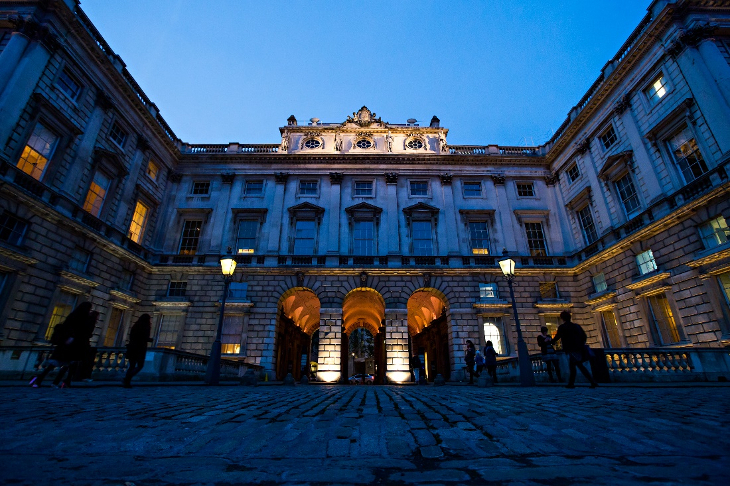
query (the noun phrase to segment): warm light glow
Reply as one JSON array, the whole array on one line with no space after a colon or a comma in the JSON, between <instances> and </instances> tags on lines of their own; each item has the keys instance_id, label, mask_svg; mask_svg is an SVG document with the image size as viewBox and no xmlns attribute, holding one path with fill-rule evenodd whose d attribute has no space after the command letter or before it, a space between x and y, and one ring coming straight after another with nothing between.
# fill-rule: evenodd
<instances>
[{"instance_id":1,"label":"warm light glow","mask_svg":"<svg viewBox=\"0 0 730 486\"><path fill-rule=\"evenodd\" d=\"M505 276L513 276L515 269L515 262L512 258L507 258L499 261L500 268Z\"/></svg>"},{"instance_id":2,"label":"warm light glow","mask_svg":"<svg viewBox=\"0 0 730 486\"><path fill-rule=\"evenodd\" d=\"M390 382L399 383L404 383L410 381L411 375L409 371L396 371L392 372L386 372L387 377Z\"/></svg>"},{"instance_id":3,"label":"warm light glow","mask_svg":"<svg viewBox=\"0 0 730 486\"><path fill-rule=\"evenodd\" d=\"M251 249L238 249L237 252L239 254L253 254L255 250Z\"/></svg>"},{"instance_id":4,"label":"warm light glow","mask_svg":"<svg viewBox=\"0 0 730 486\"><path fill-rule=\"evenodd\" d=\"M221 258L220 262L221 264L221 268L223 275L229 277L233 275L236 267L236 260L229 256Z\"/></svg>"},{"instance_id":5,"label":"warm light glow","mask_svg":"<svg viewBox=\"0 0 730 486\"><path fill-rule=\"evenodd\" d=\"M329 383L337 382L340 377L340 372L332 371L318 371L317 376L318 380Z\"/></svg>"},{"instance_id":6,"label":"warm light glow","mask_svg":"<svg viewBox=\"0 0 730 486\"><path fill-rule=\"evenodd\" d=\"M487 255L489 254L489 250L485 248L475 248L471 250L474 255Z\"/></svg>"},{"instance_id":7,"label":"warm light glow","mask_svg":"<svg viewBox=\"0 0 730 486\"><path fill-rule=\"evenodd\" d=\"M666 90L663 84L663 78L658 78L653 85L657 98L661 98L666 94Z\"/></svg>"},{"instance_id":8,"label":"warm light glow","mask_svg":"<svg viewBox=\"0 0 730 486\"><path fill-rule=\"evenodd\" d=\"M239 344L229 344L225 343L221 345L221 350L222 354L239 354L241 345Z\"/></svg>"}]
</instances>

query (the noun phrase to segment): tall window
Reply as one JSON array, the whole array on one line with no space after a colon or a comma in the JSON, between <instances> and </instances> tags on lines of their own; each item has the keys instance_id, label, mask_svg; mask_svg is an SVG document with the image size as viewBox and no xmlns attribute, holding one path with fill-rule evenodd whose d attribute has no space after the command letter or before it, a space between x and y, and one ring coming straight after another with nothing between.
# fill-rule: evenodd
<instances>
[{"instance_id":1,"label":"tall window","mask_svg":"<svg viewBox=\"0 0 730 486\"><path fill-rule=\"evenodd\" d=\"M645 91L646 96L651 104L655 104L664 97L667 93L667 84L665 79L663 75L659 75L650 85Z\"/></svg>"},{"instance_id":2,"label":"tall window","mask_svg":"<svg viewBox=\"0 0 730 486\"><path fill-rule=\"evenodd\" d=\"M609 149L617 140L617 135L612 125L602 134L601 134L599 138L602 145L605 150Z\"/></svg>"},{"instance_id":3,"label":"tall window","mask_svg":"<svg viewBox=\"0 0 730 486\"><path fill-rule=\"evenodd\" d=\"M77 295L64 291L60 291L54 306L48 327L45 334L45 340L50 341L55 327L66 319L76 305L77 299Z\"/></svg>"},{"instance_id":4,"label":"tall window","mask_svg":"<svg viewBox=\"0 0 730 486\"><path fill-rule=\"evenodd\" d=\"M297 220L295 227L294 254L297 255L313 255L315 250L316 222L313 220Z\"/></svg>"},{"instance_id":5,"label":"tall window","mask_svg":"<svg viewBox=\"0 0 730 486\"><path fill-rule=\"evenodd\" d=\"M432 228L430 221L412 221L412 228L413 254L417 256L429 256L433 255Z\"/></svg>"},{"instance_id":6,"label":"tall window","mask_svg":"<svg viewBox=\"0 0 730 486\"><path fill-rule=\"evenodd\" d=\"M473 254L477 254L486 255L490 253L490 247L489 234L487 222L484 221L480 222L469 222L470 240Z\"/></svg>"},{"instance_id":7,"label":"tall window","mask_svg":"<svg viewBox=\"0 0 730 486\"><path fill-rule=\"evenodd\" d=\"M177 314L161 314L155 346L174 349L177 344L178 334L183 321L183 315Z\"/></svg>"},{"instance_id":8,"label":"tall window","mask_svg":"<svg viewBox=\"0 0 730 486\"><path fill-rule=\"evenodd\" d=\"M718 275L718 279L721 287L725 296L727 305L730 306L730 272Z\"/></svg>"},{"instance_id":9,"label":"tall window","mask_svg":"<svg viewBox=\"0 0 730 486\"><path fill-rule=\"evenodd\" d=\"M43 126L39 122L35 127L17 163L17 167L37 180L41 180L42 177L57 145L59 137Z\"/></svg>"},{"instance_id":10,"label":"tall window","mask_svg":"<svg viewBox=\"0 0 730 486\"><path fill-rule=\"evenodd\" d=\"M546 242L541 223L525 223L526 237L531 256L546 256L548 252Z\"/></svg>"},{"instance_id":11,"label":"tall window","mask_svg":"<svg viewBox=\"0 0 730 486\"><path fill-rule=\"evenodd\" d=\"M56 86L73 101L77 100L80 94L82 89L80 84L64 69L59 75L56 82Z\"/></svg>"},{"instance_id":12,"label":"tall window","mask_svg":"<svg viewBox=\"0 0 730 486\"><path fill-rule=\"evenodd\" d=\"M311 195L316 196L318 193L318 181L300 181L299 186L299 196L309 196Z\"/></svg>"},{"instance_id":13,"label":"tall window","mask_svg":"<svg viewBox=\"0 0 730 486\"><path fill-rule=\"evenodd\" d=\"M246 196L258 196L263 194L263 188L264 184L263 180L246 180L245 187L244 191Z\"/></svg>"},{"instance_id":14,"label":"tall window","mask_svg":"<svg viewBox=\"0 0 730 486\"><path fill-rule=\"evenodd\" d=\"M71 253L71 257L68 264L69 268L78 272L83 273L87 271L88 267L91 257L91 253L81 248L76 247Z\"/></svg>"},{"instance_id":15,"label":"tall window","mask_svg":"<svg viewBox=\"0 0 730 486\"><path fill-rule=\"evenodd\" d=\"M498 287L496 283L479 283L480 295L480 299L494 299L498 298Z\"/></svg>"},{"instance_id":16,"label":"tall window","mask_svg":"<svg viewBox=\"0 0 730 486\"><path fill-rule=\"evenodd\" d=\"M586 244L590 244L598 239L597 233L591 211L589 206L587 206L577 212L581 227L586 243Z\"/></svg>"},{"instance_id":17,"label":"tall window","mask_svg":"<svg viewBox=\"0 0 730 486\"><path fill-rule=\"evenodd\" d=\"M600 273L592 277L592 279L595 291L597 293L607 290L607 284L604 273Z\"/></svg>"},{"instance_id":18,"label":"tall window","mask_svg":"<svg viewBox=\"0 0 730 486\"><path fill-rule=\"evenodd\" d=\"M463 183L463 193L464 197L479 197L482 195L481 190L481 182L467 182L469 181Z\"/></svg>"},{"instance_id":19,"label":"tall window","mask_svg":"<svg viewBox=\"0 0 730 486\"><path fill-rule=\"evenodd\" d=\"M0 214L0 241L3 241L13 245L20 245L26 232L28 225L27 223L16 216L6 211Z\"/></svg>"},{"instance_id":20,"label":"tall window","mask_svg":"<svg viewBox=\"0 0 730 486\"><path fill-rule=\"evenodd\" d=\"M372 196L373 192L373 183L370 181L355 181L355 196Z\"/></svg>"},{"instance_id":21,"label":"tall window","mask_svg":"<svg viewBox=\"0 0 730 486\"><path fill-rule=\"evenodd\" d=\"M553 281L548 282L540 282L539 287L542 300L543 299L558 299L559 295L557 283Z\"/></svg>"},{"instance_id":22,"label":"tall window","mask_svg":"<svg viewBox=\"0 0 730 486\"><path fill-rule=\"evenodd\" d=\"M665 345L680 342L681 340L680 333L668 301L664 293L647 297L647 301L650 313L650 318L658 334L660 340L660 344Z\"/></svg>"},{"instance_id":23,"label":"tall window","mask_svg":"<svg viewBox=\"0 0 730 486\"><path fill-rule=\"evenodd\" d=\"M245 354L245 345L242 346L244 322L244 315L226 315L223 320L223 324L221 338L222 346L220 351L224 354ZM244 353L241 353L243 348Z\"/></svg>"},{"instance_id":24,"label":"tall window","mask_svg":"<svg viewBox=\"0 0 730 486\"><path fill-rule=\"evenodd\" d=\"M428 196L428 181L410 181L410 196Z\"/></svg>"},{"instance_id":25,"label":"tall window","mask_svg":"<svg viewBox=\"0 0 730 486\"><path fill-rule=\"evenodd\" d=\"M150 159L146 170L146 175L154 182L156 182L159 174L159 166L154 161Z\"/></svg>"},{"instance_id":26,"label":"tall window","mask_svg":"<svg viewBox=\"0 0 730 486\"><path fill-rule=\"evenodd\" d=\"M252 254L255 252L257 244L257 237L259 224L259 220L243 220L238 222L238 227L236 244L237 254Z\"/></svg>"},{"instance_id":27,"label":"tall window","mask_svg":"<svg viewBox=\"0 0 730 486\"><path fill-rule=\"evenodd\" d=\"M133 272L124 270L122 273L122 276L119 283L119 289L124 290L131 290L134 282L134 278L135 274Z\"/></svg>"},{"instance_id":28,"label":"tall window","mask_svg":"<svg viewBox=\"0 0 730 486\"><path fill-rule=\"evenodd\" d=\"M614 312L611 310L601 311L601 319L604 336L605 347L612 348L621 347L620 334Z\"/></svg>"},{"instance_id":29,"label":"tall window","mask_svg":"<svg viewBox=\"0 0 730 486\"><path fill-rule=\"evenodd\" d=\"M484 329L485 341L491 341L495 350L498 355L505 354L506 348L504 345L503 333L501 331L501 319L494 317L485 317L483 327Z\"/></svg>"},{"instance_id":30,"label":"tall window","mask_svg":"<svg viewBox=\"0 0 730 486\"><path fill-rule=\"evenodd\" d=\"M106 196L110 185L110 179L100 172L97 171L95 174L87 194L83 209L96 217L99 217Z\"/></svg>"},{"instance_id":31,"label":"tall window","mask_svg":"<svg viewBox=\"0 0 730 486\"><path fill-rule=\"evenodd\" d=\"M649 249L637 255L636 259L639 270L640 275L644 275L656 270L658 268L655 260L653 254L652 250Z\"/></svg>"},{"instance_id":32,"label":"tall window","mask_svg":"<svg viewBox=\"0 0 730 486\"><path fill-rule=\"evenodd\" d=\"M114 121L110 130L109 134L109 138L117 145L121 148L123 148L126 142L128 136L127 132L123 129Z\"/></svg>"},{"instance_id":33,"label":"tall window","mask_svg":"<svg viewBox=\"0 0 730 486\"><path fill-rule=\"evenodd\" d=\"M641 205L633 183L633 181L630 175L626 174L615 182L616 188L620 199L624 208L627 217L630 217L639 210Z\"/></svg>"},{"instance_id":34,"label":"tall window","mask_svg":"<svg viewBox=\"0 0 730 486\"><path fill-rule=\"evenodd\" d=\"M187 281L170 281L168 285L168 289L167 296L170 297L186 297Z\"/></svg>"},{"instance_id":35,"label":"tall window","mask_svg":"<svg viewBox=\"0 0 730 486\"><path fill-rule=\"evenodd\" d=\"M719 216L700 226L699 230L704 246L708 249L716 247L725 243L730 239L730 230L724 217L723 216Z\"/></svg>"},{"instance_id":36,"label":"tall window","mask_svg":"<svg viewBox=\"0 0 730 486\"><path fill-rule=\"evenodd\" d=\"M194 181L191 192L194 195L208 195L210 190L210 181Z\"/></svg>"},{"instance_id":37,"label":"tall window","mask_svg":"<svg viewBox=\"0 0 730 486\"><path fill-rule=\"evenodd\" d=\"M571 184L575 181L580 177L580 172L577 163L573 163L566 171L567 178L569 183Z\"/></svg>"},{"instance_id":38,"label":"tall window","mask_svg":"<svg viewBox=\"0 0 730 486\"><path fill-rule=\"evenodd\" d=\"M149 207L140 201L137 201L128 234L128 238L137 244L141 244L147 222L149 215Z\"/></svg>"},{"instance_id":39,"label":"tall window","mask_svg":"<svg viewBox=\"0 0 730 486\"><path fill-rule=\"evenodd\" d=\"M202 221L196 220L188 220L184 222L179 249L179 255L195 255L197 251L202 227Z\"/></svg>"},{"instance_id":40,"label":"tall window","mask_svg":"<svg viewBox=\"0 0 730 486\"><path fill-rule=\"evenodd\" d=\"M707 166L700 152L696 142L689 128L685 128L668 141L671 153L680 169L685 180L688 183L696 179L708 171Z\"/></svg>"},{"instance_id":41,"label":"tall window","mask_svg":"<svg viewBox=\"0 0 730 486\"><path fill-rule=\"evenodd\" d=\"M124 311L113 306L110 316L109 321L103 343L104 347L112 347L122 345L118 340L119 332L121 329L124 316Z\"/></svg>"},{"instance_id":42,"label":"tall window","mask_svg":"<svg viewBox=\"0 0 730 486\"><path fill-rule=\"evenodd\" d=\"M548 333L552 338L556 335L558 328L560 324L558 322L559 318L556 314L551 316L544 316L545 325L548 329ZM554 344L553 346L556 351L562 351L562 340Z\"/></svg>"},{"instance_id":43,"label":"tall window","mask_svg":"<svg viewBox=\"0 0 730 486\"><path fill-rule=\"evenodd\" d=\"M356 255L360 255L365 256L374 255L374 220L355 220L353 226L353 253Z\"/></svg>"}]
</instances>

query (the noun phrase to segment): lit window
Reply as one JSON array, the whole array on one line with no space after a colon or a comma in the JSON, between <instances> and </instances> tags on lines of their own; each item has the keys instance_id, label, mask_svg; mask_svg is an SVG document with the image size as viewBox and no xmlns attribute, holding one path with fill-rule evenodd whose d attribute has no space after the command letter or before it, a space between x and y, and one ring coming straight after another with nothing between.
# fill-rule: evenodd
<instances>
[{"instance_id":1,"label":"lit window","mask_svg":"<svg viewBox=\"0 0 730 486\"><path fill-rule=\"evenodd\" d=\"M412 221L413 249L413 254L417 256L429 256L433 255L432 228L430 221Z\"/></svg>"},{"instance_id":2,"label":"lit window","mask_svg":"<svg viewBox=\"0 0 730 486\"><path fill-rule=\"evenodd\" d=\"M221 334L221 354L232 354L237 355L241 354L244 323L244 315L226 315L223 320L223 324ZM245 344L243 348L245 351Z\"/></svg>"},{"instance_id":3,"label":"lit window","mask_svg":"<svg viewBox=\"0 0 730 486\"><path fill-rule=\"evenodd\" d=\"M160 347L174 349L177 344L178 334L183 321L183 315L177 314L162 314L160 317L159 327L155 346Z\"/></svg>"},{"instance_id":4,"label":"lit window","mask_svg":"<svg viewBox=\"0 0 730 486\"><path fill-rule=\"evenodd\" d=\"M56 147L59 137L54 134L39 123L35 127L18 161L17 166L22 171L40 181L44 173Z\"/></svg>"},{"instance_id":5,"label":"lit window","mask_svg":"<svg viewBox=\"0 0 730 486\"><path fill-rule=\"evenodd\" d=\"M688 183L696 179L708 171L707 166L700 152L696 142L689 128L685 128L679 133L670 139L668 143L673 156L680 169L685 180Z\"/></svg>"},{"instance_id":6,"label":"lit window","mask_svg":"<svg viewBox=\"0 0 730 486\"><path fill-rule=\"evenodd\" d=\"M355 196L372 196L373 186L372 182L368 181L355 181Z\"/></svg>"},{"instance_id":7,"label":"lit window","mask_svg":"<svg viewBox=\"0 0 730 486\"><path fill-rule=\"evenodd\" d=\"M654 104L656 103L667 94L667 84L665 79L663 75L658 76L645 91L650 103Z\"/></svg>"},{"instance_id":8,"label":"lit window","mask_svg":"<svg viewBox=\"0 0 730 486\"><path fill-rule=\"evenodd\" d=\"M531 256L546 256L548 252L545 237L541 223L524 223L527 238L528 246Z\"/></svg>"},{"instance_id":9,"label":"lit window","mask_svg":"<svg viewBox=\"0 0 730 486\"><path fill-rule=\"evenodd\" d=\"M81 85L64 69L59 75L56 82L56 86L73 101L76 101L81 92Z\"/></svg>"},{"instance_id":10,"label":"lit window","mask_svg":"<svg viewBox=\"0 0 730 486\"><path fill-rule=\"evenodd\" d=\"M210 190L210 181L194 181L192 188L192 195L208 195Z\"/></svg>"},{"instance_id":11,"label":"lit window","mask_svg":"<svg viewBox=\"0 0 730 486\"><path fill-rule=\"evenodd\" d=\"M61 291L54 306L47 330L45 334L45 340L50 341L55 327L66 319L76 305L77 299L77 295L62 291Z\"/></svg>"},{"instance_id":12,"label":"lit window","mask_svg":"<svg viewBox=\"0 0 730 486\"><path fill-rule=\"evenodd\" d=\"M566 173L568 181L571 184L577 180L580 176L581 175L578 167L577 163L573 163L567 170Z\"/></svg>"},{"instance_id":13,"label":"lit window","mask_svg":"<svg viewBox=\"0 0 730 486\"><path fill-rule=\"evenodd\" d=\"M262 195L263 193L264 182L261 180L250 180L246 182L244 191L246 196L253 196Z\"/></svg>"},{"instance_id":14,"label":"lit window","mask_svg":"<svg viewBox=\"0 0 730 486\"><path fill-rule=\"evenodd\" d=\"M518 183L517 186L518 197L535 197L534 185L531 183Z\"/></svg>"},{"instance_id":15,"label":"lit window","mask_svg":"<svg viewBox=\"0 0 730 486\"><path fill-rule=\"evenodd\" d=\"M237 241L236 246L238 254L252 254L256 251L257 236L259 224L259 221L255 220L243 220L238 223Z\"/></svg>"},{"instance_id":16,"label":"lit window","mask_svg":"<svg viewBox=\"0 0 730 486\"><path fill-rule=\"evenodd\" d=\"M196 255L202 227L202 221L196 220L188 220L184 221L179 250L179 255Z\"/></svg>"},{"instance_id":17,"label":"lit window","mask_svg":"<svg viewBox=\"0 0 730 486\"><path fill-rule=\"evenodd\" d=\"M558 287L556 282L540 282L539 285L540 293L542 299L559 299Z\"/></svg>"},{"instance_id":18,"label":"lit window","mask_svg":"<svg viewBox=\"0 0 730 486\"><path fill-rule=\"evenodd\" d=\"M159 167L153 160L149 160L146 172L147 176L148 177L154 182L156 182L159 174Z\"/></svg>"},{"instance_id":19,"label":"lit window","mask_svg":"<svg viewBox=\"0 0 730 486\"><path fill-rule=\"evenodd\" d=\"M117 145L121 148L123 148L128 136L127 132L125 131L115 122L112 126L109 133L109 138Z\"/></svg>"},{"instance_id":20,"label":"lit window","mask_svg":"<svg viewBox=\"0 0 730 486\"><path fill-rule=\"evenodd\" d=\"M580 223L581 228L585 238L586 244L590 244L597 240L598 237L594 222L590 208L590 206L587 206L577 212Z\"/></svg>"},{"instance_id":21,"label":"lit window","mask_svg":"<svg viewBox=\"0 0 730 486\"><path fill-rule=\"evenodd\" d=\"M603 133L599 138L600 138L601 143L606 150L610 148L617 140L617 136L615 130L611 125L608 130Z\"/></svg>"},{"instance_id":22,"label":"lit window","mask_svg":"<svg viewBox=\"0 0 730 486\"><path fill-rule=\"evenodd\" d=\"M91 257L91 253L87 251L77 247L72 251L70 259L68 263L69 268L78 272L82 273L86 273Z\"/></svg>"},{"instance_id":23,"label":"lit window","mask_svg":"<svg viewBox=\"0 0 730 486\"><path fill-rule=\"evenodd\" d=\"M14 215L6 211L4 211L0 216L0 240L13 245L19 246L26 232L28 225L27 223Z\"/></svg>"},{"instance_id":24,"label":"lit window","mask_svg":"<svg viewBox=\"0 0 730 486\"><path fill-rule=\"evenodd\" d=\"M595 291L597 293L607 290L607 284L604 273L600 273L592 277L592 279Z\"/></svg>"},{"instance_id":25,"label":"lit window","mask_svg":"<svg viewBox=\"0 0 730 486\"><path fill-rule=\"evenodd\" d=\"M601 319L604 335L605 347L610 348L622 347L621 346L620 334L614 312L610 310L601 311Z\"/></svg>"},{"instance_id":26,"label":"lit window","mask_svg":"<svg viewBox=\"0 0 730 486\"><path fill-rule=\"evenodd\" d=\"M504 351L502 334L500 331L499 318L487 317L489 318L485 318L484 327L485 343L487 341L491 341L495 351L498 355L505 354Z\"/></svg>"},{"instance_id":27,"label":"lit window","mask_svg":"<svg viewBox=\"0 0 730 486\"><path fill-rule=\"evenodd\" d=\"M411 196L428 196L428 182L424 181L410 181L410 190Z\"/></svg>"},{"instance_id":28,"label":"lit window","mask_svg":"<svg viewBox=\"0 0 730 486\"><path fill-rule=\"evenodd\" d=\"M121 330L124 317L124 310L114 307L113 307L111 311L108 325L106 331L103 343L104 347L113 347L119 345L119 331Z\"/></svg>"},{"instance_id":29,"label":"lit window","mask_svg":"<svg viewBox=\"0 0 730 486\"><path fill-rule=\"evenodd\" d=\"M482 299L498 299L498 287L496 283L479 283L480 297Z\"/></svg>"},{"instance_id":30,"label":"lit window","mask_svg":"<svg viewBox=\"0 0 730 486\"><path fill-rule=\"evenodd\" d=\"M360 220L353 223L353 254L361 256L369 256L374 254L374 220Z\"/></svg>"},{"instance_id":31,"label":"lit window","mask_svg":"<svg viewBox=\"0 0 730 486\"><path fill-rule=\"evenodd\" d=\"M548 329L548 335L554 338L557 332L559 325L558 321L559 317L557 315L553 316L544 316L545 325ZM557 351L562 351L562 340L561 340L553 344L554 349Z\"/></svg>"},{"instance_id":32,"label":"lit window","mask_svg":"<svg viewBox=\"0 0 730 486\"><path fill-rule=\"evenodd\" d=\"M667 298L664 294L659 294L647 297L647 301L651 320L659 337L660 345L666 345L676 343L682 340L681 335Z\"/></svg>"},{"instance_id":33,"label":"lit window","mask_svg":"<svg viewBox=\"0 0 730 486\"><path fill-rule=\"evenodd\" d=\"M318 191L318 181L300 181L299 186L299 196L310 195L317 195Z\"/></svg>"},{"instance_id":34,"label":"lit window","mask_svg":"<svg viewBox=\"0 0 730 486\"><path fill-rule=\"evenodd\" d=\"M137 201L127 237L137 244L141 244L149 214L149 207L140 201Z\"/></svg>"},{"instance_id":35,"label":"lit window","mask_svg":"<svg viewBox=\"0 0 730 486\"><path fill-rule=\"evenodd\" d=\"M656 270L658 269L652 250L646 250L636 256L637 264L639 268L640 275L644 275Z\"/></svg>"},{"instance_id":36,"label":"lit window","mask_svg":"<svg viewBox=\"0 0 730 486\"><path fill-rule=\"evenodd\" d=\"M314 220L297 220L295 227L294 254L297 255L313 255L315 250L315 240L316 224Z\"/></svg>"},{"instance_id":37,"label":"lit window","mask_svg":"<svg viewBox=\"0 0 730 486\"><path fill-rule=\"evenodd\" d=\"M317 139L309 138L311 139L307 139L304 143L304 147L310 149L315 149L320 147L321 146L321 142Z\"/></svg>"},{"instance_id":38,"label":"lit window","mask_svg":"<svg viewBox=\"0 0 730 486\"><path fill-rule=\"evenodd\" d=\"M636 212L640 209L641 205L632 180L631 175L627 174L615 182L616 188L623 206L626 213L627 217L631 217Z\"/></svg>"},{"instance_id":39,"label":"lit window","mask_svg":"<svg viewBox=\"0 0 730 486\"><path fill-rule=\"evenodd\" d=\"M372 141L371 141L367 139L359 139L356 143L356 147L360 148L361 149L368 149L372 147L373 145Z\"/></svg>"},{"instance_id":40,"label":"lit window","mask_svg":"<svg viewBox=\"0 0 730 486\"><path fill-rule=\"evenodd\" d=\"M713 248L726 243L730 238L730 230L724 217L722 215L717 217L701 225L699 229L705 249Z\"/></svg>"},{"instance_id":41,"label":"lit window","mask_svg":"<svg viewBox=\"0 0 730 486\"><path fill-rule=\"evenodd\" d=\"M727 305L730 306L730 272L718 275L718 279L721 287L725 296Z\"/></svg>"},{"instance_id":42,"label":"lit window","mask_svg":"<svg viewBox=\"0 0 730 486\"><path fill-rule=\"evenodd\" d=\"M470 240L473 254L486 255L490 253L489 245L490 243L488 226L486 221L475 221L473 222L469 222Z\"/></svg>"},{"instance_id":43,"label":"lit window","mask_svg":"<svg viewBox=\"0 0 730 486\"><path fill-rule=\"evenodd\" d=\"M424 145L422 141L419 139L411 139L407 141L406 146L407 149L414 150L422 149Z\"/></svg>"},{"instance_id":44,"label":"lit window","mask_svg":"<svg viewBox=\"0 0 730 486\"><path fill-rule=\"evenodd\" d=\"M228 294L228 298L239 300L245 300L247 296L247 292L248 282L230 282L229 287Z\"/></svg>"},{"instance_id":45,"label":"lit window","mask_svg":"<svg viewBox=\"0 0 730 486\"><path fill-rule=\"evenodd\" d=\"M99 217L106 195L110 185L110 179L100 172L96 172L88 191L86 199L84 203L83 209L96 217Z\"/></svg>"},{"instance_id":46,"label":"lit window","mask_svg":"<svg viewBox=\"0 0 730 486\"><path fill-rule=\"evenodd\" d=\"M186 293L187 285L187 281L170 281L169 283L167 295L170 297L185 297Z\"/></svg>"},{"instance_id":47,"label":"lit window","mask_svg":"<svg viewBox=\"0 0 730 486\"><path fill-rule=\"evenodd\" d=\"M482 194L481 189L481 182L463 182L463 193L464 197L481 197Z\"/></svg>"}]
</instances>

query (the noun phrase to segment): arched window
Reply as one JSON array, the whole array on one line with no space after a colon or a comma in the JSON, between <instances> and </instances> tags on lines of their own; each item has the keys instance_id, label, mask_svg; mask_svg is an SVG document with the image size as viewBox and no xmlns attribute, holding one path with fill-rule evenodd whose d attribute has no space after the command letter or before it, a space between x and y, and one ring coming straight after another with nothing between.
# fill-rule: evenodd
<instances>
[{"instance_id":1,"label":"arched window","mask_svg":"<svg viewBox=\"0 0 730 486\"><path fill-rule=\"evenodd\" d=\"M505 354L503 346L502 334L497 322L497 318L485 318L484 323L484 329L485 341L491 341L495 350L498 355Z\"/></svg>"}]
</instances>

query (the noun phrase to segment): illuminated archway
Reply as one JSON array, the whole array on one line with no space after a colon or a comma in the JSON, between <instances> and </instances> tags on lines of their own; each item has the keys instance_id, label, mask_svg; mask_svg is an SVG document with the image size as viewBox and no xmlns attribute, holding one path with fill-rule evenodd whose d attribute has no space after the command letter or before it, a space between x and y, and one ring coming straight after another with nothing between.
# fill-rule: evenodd
<instances>
[{"instance_id":1,"label":"illuminated archway","mask_svg":"<svg viewBox=\"0 0 730 486\"><path fill-rule=\"evenodd\" d=\"M349 338L356 329L364 329L373 336L373 362L371 363L377 383L383 383L385 375L385 339L382 330L385 313L385 303L381 294L372 288L364 287L359 287L350 291L343 300L343 308L342 321L343 329L341 347L341 378L346 381L350 373L350 363ZM366 363L365 367L370 366Z\"/></svg>"},{"instance_id":2,"label":"illuminated archway","mask_svg":"<svg viewBox=\"0 0 730 486\"><path fill-rule=\"evenodd\" d=\"M290 372L296 380L300 379L303 373L308 373L309 365L311 359L311 344L312 334L319 328L320 318L320 301L311 289L303 287L295 287L285 292L278 301L276 344L276 379L281 380Z\"/></svg>"},{"instance_id":3,"label":"illuminated archway","mask_svg":"<svg viewBox=\"0 0 730 486\"><path fill-rule=\"evenodd\" d=\"M426 379L432 381L438 373L448 380L450 376L451 366L448 325L448 303L444 294L435 288L422 288L414 291L407 303L408 317L408 325L411 355L417 354L426 373Z\"/></svg>"}]
</instances>

